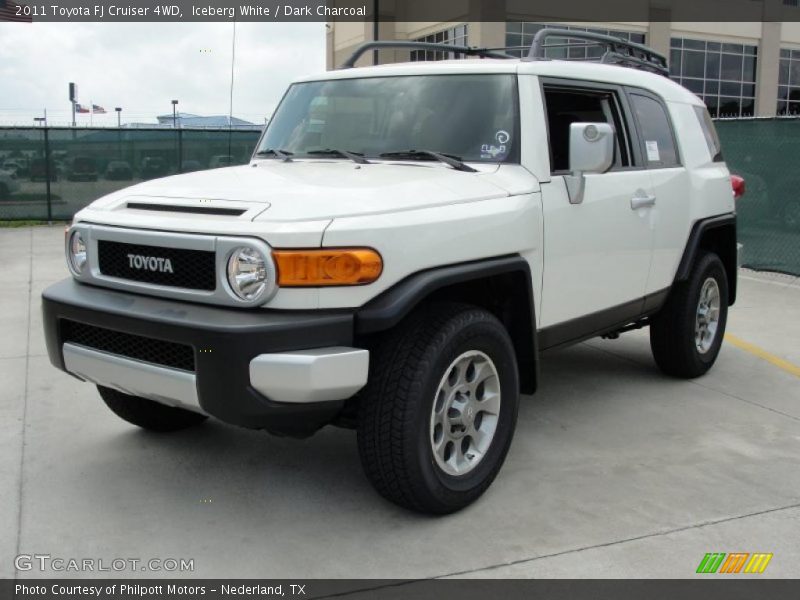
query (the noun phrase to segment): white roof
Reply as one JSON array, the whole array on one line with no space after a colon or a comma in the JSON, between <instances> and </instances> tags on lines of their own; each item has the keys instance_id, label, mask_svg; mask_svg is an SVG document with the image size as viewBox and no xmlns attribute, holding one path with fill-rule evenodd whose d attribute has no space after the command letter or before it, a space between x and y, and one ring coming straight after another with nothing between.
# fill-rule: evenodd
<instances>
[{"instance_id":1,"label":"white roof","mask_svg":"<svg viewBox=\"0 0 800 600\"><path fill-rule=\"evenodd\" d=\"M567 79L585 80L639 87L652 91L666 100L704 106L703 102L696 96L685 88L666 77L641 70L617 65L578 61L544 60L524 61L517 59L459 59L455 60L410 62L404 63L391 63L374 66L336 70L302 78L297 81L313 81L370 77L433 74L494 73L515 73Z\"/></svg>"}]
</instances>

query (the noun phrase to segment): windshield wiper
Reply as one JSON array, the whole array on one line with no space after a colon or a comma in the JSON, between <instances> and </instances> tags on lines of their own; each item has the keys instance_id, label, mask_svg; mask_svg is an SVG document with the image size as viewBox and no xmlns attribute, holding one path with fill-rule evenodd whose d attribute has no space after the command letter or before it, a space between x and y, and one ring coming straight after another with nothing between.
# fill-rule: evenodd
<instances>
[{"instance_id":1,"label":"windshield wiper","mask_svg":"<svg viewBox=\"0 0 800 600\"><path fill-rule=\"evenodd\" d=\"M429 157L449 165L455 169L466 172L476 172L477 170L464 163L458 156L426 150L408 150L406 151L384 152L379 155L380 158L417 159L425 157Z\"/></svg>"},{"instance_id":2,"label":"windshield wiper","mask_svg":"<svg viewBox=\"0 0 800 600\"><path fill-rule=\"evenodd\" d=\"M273 155L278 158L285 162L291 162L291 156L294 154L291 152L286 150L274 149L265 149L259 151L255 153L255 156L264 156Z\"/></svg>"},{"instance_id":3,"label":"windshield wiper","mask_svg":"<svg viewBox=\"0 0 800 600\"><path fill-rule=\"evenodd\" d=\"M340 149L334 149L328 148L326 149L307 151L306 154L311 156L316 155L336 155L347 158L359 164L372 164L367 159L363 157L363 154Z\"/></svg>"}]
</instances>

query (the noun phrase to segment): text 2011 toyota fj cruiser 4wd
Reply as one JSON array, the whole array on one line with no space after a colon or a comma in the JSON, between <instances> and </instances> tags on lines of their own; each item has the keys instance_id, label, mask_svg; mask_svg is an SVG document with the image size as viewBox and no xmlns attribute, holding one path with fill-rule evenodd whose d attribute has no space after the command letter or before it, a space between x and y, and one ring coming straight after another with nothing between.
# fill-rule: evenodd
<instances>
[{"instance_id":1,"label":"text 2011 toyota fj cruiser 4wd","mask_svg":"<svg viewBox=\"0 0 800 600\"><path fill-rule=\"evenodd\" d=\"M649 325L656 364L669 376L696 377L710 369L720 350L728 309L736 295L736 231L732 179L722 159L718 139L702 101L664 76L666 59L645 47L602 36L546 29L537 36L528 58L512 59L497 51L404 42L381 44L461 52L471 59L343 69L298 81L288 89L247 165L162 178L106 195L77 214L65 240L71 278L47 288L42 297L49 358L56 367L97 385L104 402L121 418L150 430L171 431L194 425L210 416L237 425L301 438L330 423L356 428L365 473L381 494L404 507L435 513L453 512L475 500L495 478L512 441L520 394L536 391L540 351ZM545 60L542 47L551 35L583 36L607 48L602 64ZM362 46L345 66L375 45Z\"/></svg>"}]
</instances>

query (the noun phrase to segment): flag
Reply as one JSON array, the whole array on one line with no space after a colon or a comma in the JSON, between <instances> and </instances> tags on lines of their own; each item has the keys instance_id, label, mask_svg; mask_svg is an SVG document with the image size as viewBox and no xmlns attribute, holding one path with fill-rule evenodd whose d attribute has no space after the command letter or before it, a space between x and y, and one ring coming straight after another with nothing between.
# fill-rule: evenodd
<instances>
[{"instance_id":1,"label":"flag","mask_svg":"<svg viewBox=\"0 0 800 600\"><path fill-rule=\"evenodd\" d=\"M29 12L27 16L21 13L20 5L10 0L0 0L0 21L23 22L32 22L32 17Z\"/></svg>"},{"instance_id":2,"label":"flag","mask_svg":"<svg viewBox=\"0 0 800 600\"><path fill-rule=\"evenodd\" d=\"M80 104L76 103L75 105L75 109L76 113L90 113L90 109Z\"/></svg>"},{"instance_id":3,"label":"flag","mask_svg":"<svg viewBox=\"0 0 800 600\"><path fill-rule=\"evenodd\" d=\"M95 114L106 114L106 110L102 107L98 105L94 104L92 104L92 112Z\"/></svg>"}]
</instances>

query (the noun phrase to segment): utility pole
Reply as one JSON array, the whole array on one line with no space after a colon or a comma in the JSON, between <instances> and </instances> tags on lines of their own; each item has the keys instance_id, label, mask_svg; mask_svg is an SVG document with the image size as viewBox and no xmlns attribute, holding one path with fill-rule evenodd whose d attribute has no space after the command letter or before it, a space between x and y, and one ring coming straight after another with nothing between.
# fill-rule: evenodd
<instances>
[{"instance_id":1,"label":"utility pole","mask_svg":"<svg viewBox=\"0 0 800 600\"><path fill-rule=\"evenodd\" d=\"M114 107L117 114L118 120L118 150L119 158L122 159L122 151L121 128L121 115L122 107Z\"/></svg>"},{"instance_id":2,"label":"utility pole","mask_svg":"<svg viewBox=\"0 0 800 600\"><path fill-rule=\"evenodd\" d=\"M181 174L182 170L182 142L181 131L177 131L177 108L178 102L177 98L172 100L173 112L173 128L177 137L177 143L176 172Z\"/></svg>"},{"instance_id":3,"label":"utility pole","mask_svg":"<svg viewBox=\"0 0 800 600\"><path fill-rule=\"evenodd\" d=\"M72 125L73 129L76 125L75 114L75 107L77 100L78 94L77 85L73 82L69 82L69 99L71 104L72 116Z\"/></svg>"}]
</instances>

